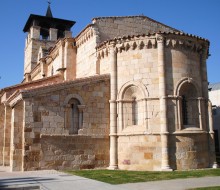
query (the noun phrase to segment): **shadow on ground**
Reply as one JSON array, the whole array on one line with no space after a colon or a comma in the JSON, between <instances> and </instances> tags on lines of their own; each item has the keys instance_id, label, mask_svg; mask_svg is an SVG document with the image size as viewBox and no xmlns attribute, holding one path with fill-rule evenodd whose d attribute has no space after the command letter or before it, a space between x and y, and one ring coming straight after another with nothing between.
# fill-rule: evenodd
<instances>
[{"instance_id":1,"label":"shadow on ground","mask_svg":"<svg viewBox=\"0 0 220 190\"><path fill-rule=\"evenodd\" d=\"M26 177L24 178L16 178L0 179L0 190L36 190L41 189L40 184L43 182L51 182L55 180L54 178L50 178L32 177Z\"/></svg>"}]
</instances>

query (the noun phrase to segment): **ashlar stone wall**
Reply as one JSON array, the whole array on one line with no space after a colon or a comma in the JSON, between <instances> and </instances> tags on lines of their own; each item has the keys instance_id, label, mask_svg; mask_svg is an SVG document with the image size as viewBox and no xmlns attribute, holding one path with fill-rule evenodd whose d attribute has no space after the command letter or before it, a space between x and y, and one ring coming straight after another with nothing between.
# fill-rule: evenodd
<instances>
[{"instance_id":1,"label":"ashlar stone wall","mask_svg":"<svg viewBox=\"0 0 220 190\"><path fill-rule=\"evenodd\" d=\"M211 166L210 163L211 165L210 159L212 159L210 154L209 145L207 142L209 141L208 137L209 135L205 133L192 134L188 133L188 134L171 135L170 138L170 157L171 167L176 170L184 170L202 168L207 168Z\"/></svg>"},{"instance_id":2,"label":"ashlar stone wall","mask_svg":"<svg viewBox=\"0 0 220 190\"><path fill-rule=\"evenodd\" d=\"M117 112L118 116L117 120L118 148L118 167L121 169L136 170L159 170L161 166L161 154L160 123L160 113L159 90L158 59L156 40L155 38L145 38L140 36L138 37L129 39L124 43L116 42L115 49L117 64L117 104L118 110ZM112 65L110 50L107 54L105 49L101 49L99 53L100 65L100 72L111 72ZM135 111L137 115L131 113ZM136 104L136 109L134 105L134 104Z\"/></svg>"},{"instance_id":3,"label":"ashlar stone wall","mask_svg":"<svg viewBox=\"0 0 220 190\"><path fill-rule=\"evenodd\" d=\"M107 167L109 163L109 137L98 137L71 135L72 136L52 135L42 135L40 139L41 148L40 157L40 169L56 169L60 170L67 169L76 169L74 170L83 169L90 169Z\"/></svg>"},{"instance_id":4,"label":"ashlar stone wall","mask_svg":"<svg viewBox=\"0 0 220 190\"><path fill-rule=\"evenodd\" d=\"M80 33L79 36L76 37L76 44L77 50L76 61L77 59L76 66L77 70L76 71L76 77L79 78L83 77L90 76L97 74L96 63L97 60L96 55L96 47L99 41L99 33L98 33L96 28L92 26L88 26L85 30Z\"/></svg>"},{"instance_id":5,"label":"ashlar stone wall","mask_svg":"<svg viewBox=\"0 0 220 190\"><path fill-rule=\"evenodd\" d=\"M24 69L24 73L30 73L32 69L34 69L35 66L37 66L38 58L40 56L38 56L40 48L41 47L45 47L43 48L49 49L49 48L54 46L55 42L53 41L49 41L46 43L43 41L39 39L31 39L30 41L25 48L25 60Z\"/></svg>"},{"instance_id":6,"label":"ashlar stone wall","mask_svg":"<svg viewBox=\"0 0 220 190\"><path fill-rule=\"evenodd\" d=\"M126 43L120 44L116 46L117 62L117 72L118 78L117 82L118 105L119 106L118 113L120 115L122 114L120 110L120 102L121 100L124 108L121 109L127 109L131 104L126 100L130 100L134 97L136 97L138 102L139 116L140 124L136 126L134 131L127 125L123 125L126 123L124 120L125 118L122 119L124 124L118 124L124 126L119 127L120 131L122 129L129 133L133 133L138 131L142 133L146 131L155 132L160 132L160 117L159 96L159 92L158 63L158 58L155 38L144 39L143 37L136 37L135 39L131 39ZM111 72L111 64L110 62L111 56L109 53L109 49L103 49L99 51L98 58L100 62L100 73L106 73ZM124 95L127 91L130 95ZM128 92L130 87L133 88Z\"/></svg>"},{"instance_id":7,"label":"ashlar stone wall","mask_svg":"<svg viewBox=\"0 0 220 190\"><path fill-rule=\"evenodd\" d=\"M5 105L4 110L5 110L4 119L4 137L3 141L4 139L3 154L3 165L5 166L9 166L10 164L10 158L11 142L11 119L12 109L9 105Z\"/></svg>"},{"instance_id":8,"label":"ashlar stone wall","mask_svg":"<svg viewBox=\"0 0 220 190\"><path fill-rule=\"evenodd\" d=\"M160 170L161 166L161 158L162 154L161 149L161 140L160 135L130 135L128 136L120 136L118 140L118 147L119 153L118 151L119 156L118 163L119 168L125 170L149 170L155 171Z\"/></svg>"},{"instance_id":9,"label":"ashlar stone wall","mask_svg":"<svg viewBox=\"0 0 220 190\"><path fill-rule=\"evenodd\" d=\"M129 16L125 17L121 16L123 17L102 17L94 18L93 20L93 24L97 27L100 34L100 39L102 42L106 40L115 39L113 38L131 35L140 35L144 34L157 32L160 31L165 32L178 31L175 29L158 22L151 19L145 16Z\"/></svg>"},{"instance_id":10,"label":"ashlar stone wall","mask_svg":"<svg viewBox=\"0 0 220 190\"><path fill-rule=\"evenodd\" d=\"M10 151L10 166L12 171L23 171L24 157L23 158L24 150L24 107L24 102L22 101L21 100L18 104L13 107L11 117L11 129L10 146L11 144Z\"/></svg>"},{"instance_id":11,"label":"ashlar stone wall","mask_svg":"<svg viewBox=\"0 0 220 190\"><path fill-rule=\"evenodd\" d=\"M164 32L177 31L177 30L165 25L155 21L147 17L143 16L133 16L129 17L105 17L93 18L93 24L87 26L76 38L77 54L76 61L77 59L76 74L77 78L93 75L95 74L106 73L108 69L108 63L100 65L99 59L97 59L96 46L106 40L113 39L119 36L136 35L141 34L139 35L145 34L149 32L164 31ZM108 53L107 50L104 54Z\"/></svg>"},{"instance_id":12,"label":"ashlar stone wall","mask_svg":"<svg viewBox=\"0 0 220 190\"><path fill-rule=\"evenodd\" d=\"M83 110L82 123L79 127L78 132L78 136L93 136L102 137L104 143L106 143L106 137L109 133L109 85L109 77L106 75L95 78L81 79L82 80L52 86L48 88L33 90L24 94L25 99L25 153L24 170L34 170L43 168L47 168L45 164L42 165L39 163L50 162L46 157L42 157L42 150L41 135L44 141L43 135L51 135L49 144L59 139L55 136L53 140L53 135L61 135L69 136L70 130L67 125L67 119L68 115L67 109L69 109L68 102L73 98L78 99ZM100 142L100 141L92 141L90 137L89 138L88 142L93 142L93 147L100 146L94 142ZM79 137L79 142L76 147L76 150L81 150L81 142ZM78 139L77 134L76 137L70 137L68 141L71 147L71 139ZM57 143L62 145L64 137L60 137L60 141ZM60 155L67 155L64 148ZM54 169L63 164L59 164L53 167ZM74 155L72 157L74 162ZM47 167L51 169L51 166Z\"/></svg>"},{"instance_id":13,"label":"ashlar stone wall","mask_svg":"<svg viewBox=\"0 0 220 190\"><path fill-rule=\"evenodd\" d=\"M201 168L211 166L210 162L209 153L212 154L210 143L212 143L212 135L209 134L211 130L211 126L207 127L208 119L207 93L204 87L207 80L206 74L204 76L206 50L207 45L203 40L193 39L188 36L177 36L170 34L164 38L152 35L144 36L126 37L118 38L102 44L98 48L98 56L101 73L108 72L118 80L112 85L112 89L117 91L116 97L117 113L117 137L118 154L113 156L118 159L118 166L120 169L139 170L161 170L161 166L166 160L166 168L182 170L193 168ZM183 97L186 97L184 110ZM166 132L166 140L163 136L163 132ZM164 156L165 148L167 153L166 157ZM185 155L185 159L182 159L182 155ZM165 108L168 111L164 112Z\"/></svg>"}]
</instances>

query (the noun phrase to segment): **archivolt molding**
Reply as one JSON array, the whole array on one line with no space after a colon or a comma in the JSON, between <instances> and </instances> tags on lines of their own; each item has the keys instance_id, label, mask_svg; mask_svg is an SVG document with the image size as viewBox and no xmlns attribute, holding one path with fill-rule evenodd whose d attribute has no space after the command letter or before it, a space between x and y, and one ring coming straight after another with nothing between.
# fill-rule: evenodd
<instances>
[{"instance_id":1,"label":"archivolt molding","mask_svg":"<svg viewBox=\"0 0 220 190\"><path fill-rule=\"evenodd\" d=\"M122 89L120 89L117 97L117 101L118 101L122 100L127 89L132 86L138 87L141 91L142 92L142 96L141 99L147 98L149 95L149 93L146 87L143 83L136 81L130 81L126 83L120 88Z\"/></svg>"},{"instance_id":2,"label":"archivolt molding","mask_svg":"<svg viewBox=\"0 0 220 190\"><path fill-rule=\"evenodd\" d=\"M69 94L65 99L64 104L62 105L67 106L69 101L73 98L77 99L80 103L82 105L84 105L84 101L83 101L82 97L77 94Z\"/></svg>"},{"instance_id":3,"label":"archivolt molding","mask_svg":"<svg viewBox=\"0 0 220 190\"><path fill-rule=\"evenodd\" d=\"M196 82L196 81L189 77L184 77L186 78L181 79L177 84L175 88L174 94L175 92L174 96L179 96L179 93L183 85L187 83L190 84L191 84L195 87L199 97L203 96L202 95L201 91Z\"/></svg>"}]
</instances>

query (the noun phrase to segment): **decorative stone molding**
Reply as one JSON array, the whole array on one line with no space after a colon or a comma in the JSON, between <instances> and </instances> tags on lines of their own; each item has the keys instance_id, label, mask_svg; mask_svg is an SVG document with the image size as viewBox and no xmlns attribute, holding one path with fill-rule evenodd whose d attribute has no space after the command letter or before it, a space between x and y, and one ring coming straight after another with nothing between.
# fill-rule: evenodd
<instances>
[{"instance_id":1,"label":"decorative stone molding","mask_svg":"<svg viewBox=\"0 0 220 190\"><path fill-rule=\"evenodd\" d=\"M92 26L93 25L88 25L76 38L76 44L77 48L78 48L85 43L91 38L94 36L95 32Z\"/></svg>"},{"instance_id":2,"label":"decorative stone molding","mask_svg":"<svg viewBox=\"0 0 220 190\"><path fill-rule=\"evenodd\" d=\"M82 106L83 104L84 106L84 102L82 98L82 97L77 94L70 94L65 98L64 105L64 106L67 105L70 100L70 99L74 98L78 100Z\"/></svg>"},{"instance_id":3,"label":"decorative stone molding","mask_svg":"<svg viewBox=\"0 0 220 190\"><path fill-rule=\"evenodd\" d=\"M105 41L97 46L97 57L102 58L108 57L109 46L111 42L115 42L115 46L117 53L120 53L126 51L140 49L150 49L157 48L157 43L161 43L164 42L165 47L173 48L177 49L179 48L183 48L186 50L196 52L201 54L204 50L208 56L208 48L209 44L208 40L200 38L196 36L191 35L178 32L174 33L170 33L160 32L162 33L157 33L147 34L132 36L126 36L120 37L106 41Z\"/></svg>"},{"instance_id":4,"label":"decorative stone molding","mask_svg":"<svg viewBox=\"0 0 220 190\"><path fill-rule=\"evenodd\" d=\"M165 37L163 35L159 34L157 34L156 37L157 43L163 43L165 41Z\"/></svg>"},{"instance_id":5,"label":"decorative stone molding","mask_svg":"<svg viewBox=\"0 0 220 190\"><path fill-rule=\"evenodd\" d=\"M79 112L83 112L86 107L85 105L78 105Z\"/></svg>"},{"instance_id":6,"label":"decorative stone molding","mask_svg":"<svg viewBox=\"0 0 220 190\"><path fill-rule=\"evenodd\" d=\"M123 96L126 90L127 89L132 86L136 86L137 87L141 90L142 94L143 97L140 98L147 98L149 95L149 93L146 87L143 83L135 81L130 81L126 83L120 88L118 95L117 100L122 100L123 98Z\"/></svg>"},{"instance_id":7,"label":"decorative stone molding","mask_svg":"<svg viewBox=\"0 0 220 190\"><path fill-rule=\"evenodd\" d=\"M22 95L18 92L16 92L10 99L8 102L10 107L13 108L16 104L22 100Z\"/></svg>"},{"instance_id":8,"label":"decorative stone molding","mask_svg":"<svg viewBox=\"0 0 220 190\"><path fill-rule=\"evenodd\" d=\"M185 38L183 39L184 38L168 37L165 42L166 47L177 49L182 49L190 51L196 52L201 54L204 47L203 48L204 44L204 43L199 42L195 40Z\"/></svg>"},{"instance_id":9,"label":"decorative stone molding","mask_svg":"<svg viewBox=\"0 0 220 190\"><path fill-rule=\"evenodd\" d=\"M105 46L100 49L97 50L97 57L100 59L107 57L108 57L109 53L109 49L112 43L116 44L115 45L115 50L117 53L121 53L125 51L126 52L130 50L134 50L138 49L140 50L145 49L149 49L156 48L157 46L156 40L154 36L153 38L135 37L137 38L122 39L111 41Z\"/></svg>"},{"instance_id":10,"label":"decorative stone molding","mask_svg":"<svg viewBox=\"0 0 220 190\"><path fill-rule=\"evenodd\" d=\"M58 82L55 81L54 83L38 87L38 88L23 90L22 93L23 97L26 98L31 97L31 96L43 93L45 93L60 90L67 88L70 88L76 85L82 85L95 83L99 81L108 81L109 79L109 75L107 74L103 75L99 75L90 77L80 78L76 79L72 81ZM49 78L54 78L59 76L61 75L55 75Z\"/></svg>"},{"instance_id":11,"label":"decorative stone molding","mask_svg":"<svg viewBox=\"0 0 220 190\"><path fill-rule=\"evenodd\" d=\"M174 91L174 96L179 96L179 93L182 86L186 83L192 84L196 89L197 92L199 97L202 97L202 94L200 88L199 88L197 83L196 82L196 81L189 77L184 77L186 78L181 79L177 84Z\"/></svg>"}]
</instances>

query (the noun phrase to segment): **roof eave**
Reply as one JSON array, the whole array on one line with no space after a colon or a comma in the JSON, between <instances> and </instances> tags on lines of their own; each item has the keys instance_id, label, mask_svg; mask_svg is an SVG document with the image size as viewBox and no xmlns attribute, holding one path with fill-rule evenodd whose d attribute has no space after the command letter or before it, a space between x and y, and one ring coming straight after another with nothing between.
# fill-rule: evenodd
<instances>
[{"instance_id":1,"label":"roof eave","mask_svg":"<svg viewBox=\"0 0 220 190\"><path fill-rule=\"evenodd\" d=\"M23 29L23 32L27 32L30 27L31 24L34 19L44 19L49 21L51 20L52 22L52 20L61 22L65 22L68 26L70 28L77 22L69 20L68 20L56 18L51 17L47 17L39 15L31 14L28 19Z\"/></svg>"}]
</instances>

